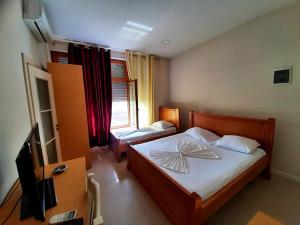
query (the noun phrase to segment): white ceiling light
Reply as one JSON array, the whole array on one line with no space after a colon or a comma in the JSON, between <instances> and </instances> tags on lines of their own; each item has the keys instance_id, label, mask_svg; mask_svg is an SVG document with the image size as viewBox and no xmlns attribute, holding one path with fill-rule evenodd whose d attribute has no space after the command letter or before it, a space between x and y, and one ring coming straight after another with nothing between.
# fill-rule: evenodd
<instances>
[{"instance_id":1,"label":"white ceiling light","mask_svg":"<svg viewBox=\"0 0 300 225\"><path fill-rule=\"evenodd\" d=\"M137 33L141 35L146 35L149 33L142 31L132 28L128 27L123 26L125 27L122 27L122 30L124 30Z\"/></svg>"},{"instance_id":2,"label":"white ceiling light","mask_svg":"<svg viewBox=\"0 0 300 225\"><path fill-rule=\"evenodd\" d=\"M121 37L125 39L132 40L138 40L143 36L147 35L149 33L142 31L132 28L128 27L122 27L120 34L120 38Z\"/></svg>"},{"instance_id":3,"label":"white ceiling light","mask_svg":"<svg viewBox=\"0 0 300 225\"><path fill-rule=\"evenodd\" d=\"M136 28L142 29L148 31L152 31L153 29L153 28L142 24L131 21L127 21L127 23L125 24L132 26Z\"/></svg>"}]
</instances>

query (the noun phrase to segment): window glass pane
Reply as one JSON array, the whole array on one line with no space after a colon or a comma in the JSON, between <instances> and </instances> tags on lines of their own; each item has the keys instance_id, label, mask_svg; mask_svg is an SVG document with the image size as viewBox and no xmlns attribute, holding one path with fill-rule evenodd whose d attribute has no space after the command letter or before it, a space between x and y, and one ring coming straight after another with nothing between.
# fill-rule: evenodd
<instances>
[{"instance_id":1,"label":"window glass pane","mask_svg":"<svg viewBox=\"0 0 300 225\"><path fill-rule=\"evenodd\" d=\"M68 53L64 52L51 51L51 59L53 63L68 64Z\"/></svg>"},{"instance_id":2,"label":"window glass pane","mask_svg":"<svg viewBox=\"0 0 300 225\"><path fill-rule=\"evenodd\" d=\"M127 125L129 124L128 113L128 86L127 82L113 82L112 85L112 121L111 126L122 126Z\"/></svg>"},{"instance_id":3,"label":"window glass pane","mask_svg":"<svg viewBox=\"0 0 300 225\"><path fill-rule=\"evenodd\" d=\"M113 63L111 65L111 69L112 77L115 78L124 78L126 77L125 68L125 64L121 64Z\"/></svg>"},{"instance_id":4,"label":"window glass pane","mask_svg":"<svg viewBox=\"0 0 300 225\"><path fill-rule=\"evenodd\" d=\"M58 161L57 157L56 146L55 141L57 140L55 140L51 141L47 146L46 144L46 149L48 157L49 164L56 163Z\"/></svg>"},{"instance_id":5,"label":"window glass pane","mask_svg":"<svg viewBox=\"0 0 300 225\"><path fill-rule=\"evenodd\" d=\"M58 63L63 64L68 64L68 58L67 57L63 57L59 56L58 59Z\"/></svg>"},{"instance_id":6,"label":"window glass pane","mask_svg":"<svg viewBox=\"0 0 300 225\"><path fill-rule=\"evenodd\" d=\"M45 110L50 109L50 100L49 96L48 81L46 80L38 79L37 77L36 81L38 93L39 104L40 106L40 110Z\"/></svg>"},{"instance_id":7,"label":"window glass pane","mask_svg":"<svg viewBox=\"0 0 300 225\"><path fill-rule=\"evenodd\" d=\"M128 101L113 101L112 104L112 120L111 125L112 127L116 126L120 126L127 125L129 124L128 117Z\"/></svg>"},{"instance_id":8,"label":"window glass pane","mask_svg":"<svg viewBox=\"0 0 300 225\"><path fill-rule=\"evenodd\" d=\"M47 142L54 138L54 131L53 124L52 115L51 111L46 111L48 112L42 112L41 114L41 118L43 130L45 141L46 142Z\"/></svg>"},{"instance_id":9,"label":"window glass pane","mask_svg":"<svg viewBox=\"0 0 300 225\"><path fill-rule=\"evenodd\" d=\"M127 82L118 82L116 83L112 83L112 100L115 101L127 101L128 97L128 86Z\"/></svg>"}]
</instances>

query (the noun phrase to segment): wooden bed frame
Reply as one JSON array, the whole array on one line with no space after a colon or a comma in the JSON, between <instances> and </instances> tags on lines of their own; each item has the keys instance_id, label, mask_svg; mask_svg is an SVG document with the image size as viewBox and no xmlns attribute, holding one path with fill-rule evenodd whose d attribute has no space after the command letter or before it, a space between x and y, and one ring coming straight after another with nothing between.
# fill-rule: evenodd
<instances>
[{"instance_id":1,"label":"wooden bed frame","mask_svg":"<svg viewBox=\"0 0 300 225\"><path fill-rule=\"evenodd\" d=\"M176 181L168 175L155 164L140 154L130 145L128 153L128 169L131 170L144 188L152 198L153 200L173 225L200 225L244 187L248 183L261 173L265 178L270 179L270 168L272 153L275 124L275 118L270 118L266 120L217 115L205 113L190 112L190 127L201 127L209 130L221 136L227 134L233 134L243 136L254 139L261 143L261 147L266 151L266 155L212 196L203 202L201 198L196 192L190 193Z\"/></svg>"},{"instance_id":2,"label":"wooden bed frame","mask_svg":"<svg viewBox=\"0 0 300 225\"><path fill-rule=\"evenodd\" d=\"M170 122L175 125L177 132L179 131L179 108L165 107L160 107L159 110L159 120L164 120ZM117 161L121 163L121 155L123 152L127 152L128 148L128 144L127 143L123 143L116 137L111 132L110 135L111 148L115 155ZM141 137L141 139L137 142L141 143L145 142L149 140L149 138L145 138ZM152 140L164 137L169 135L162 135L150 139ZM172 135L174 134L169 134Z\"/></svg>"}]
</instances>

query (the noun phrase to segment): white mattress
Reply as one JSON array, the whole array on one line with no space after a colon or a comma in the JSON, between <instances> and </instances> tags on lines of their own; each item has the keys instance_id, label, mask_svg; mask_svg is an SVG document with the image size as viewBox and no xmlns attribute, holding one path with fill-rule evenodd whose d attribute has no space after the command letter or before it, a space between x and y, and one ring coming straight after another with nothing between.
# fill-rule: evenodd
<instances>
[{"instance_id":1,"label":"white mattress","mask_svg":"<svg viewBox=\"0 0 300 225\"><path fill-rule=\"evenodd\" d=\"M145 143L133 146L139 153L152 161L187 190L190 192L196 192L204 201L214 194L260 159L266 154L264 150L258 148L251 154L246 154L222 148L204 143L186 134L183 133ZM211 159L191 158L187 158L187 162L189 171L188 175L172 171L159 165L150 158L149 154L151 150L176 151L176 143L180 140L184 140L195 143L198 143L207 147L213 150L221 156L221 159Z\"/></svg>"},{"instance_id":2,"label":"white mattress","mask_svg":"<svg viewBox=\"0 0 300 225\"><path fill-rule=\"evenodd\" d=\"M114 136L120 140L120 142L125 144L126 143L129 141L136 141L147 138L158 137L164 135L168 135L175 134L176 132L176 128L174 127L166 128L166 129L154 127L150 126L152 127L148 127L137 130L132 128L120 129L116 130L112 130L111 132Z\"/></svg>"}]
</instances>

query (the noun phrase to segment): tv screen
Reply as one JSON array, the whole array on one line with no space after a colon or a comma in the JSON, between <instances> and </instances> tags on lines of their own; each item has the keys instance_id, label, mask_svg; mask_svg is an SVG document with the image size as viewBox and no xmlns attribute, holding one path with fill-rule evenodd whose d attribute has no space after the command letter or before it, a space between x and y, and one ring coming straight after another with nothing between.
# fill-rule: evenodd
<instances>
[{"instance_id":1,"label":"tv screen","mask_svg":"<svg viewBox=\"0 0 300 225\"><path fill-rule=\"evenodd\" d=\"M17 157L16 161L18 172L23 194L22 196L20 218L23 219L34 215L36 219L43 221L45 220L44 216L45 210L45 197L44 178L44 164L38 128L37 123L32 129L28 137L22 147Z\"/></svg>"}]
</instances>

